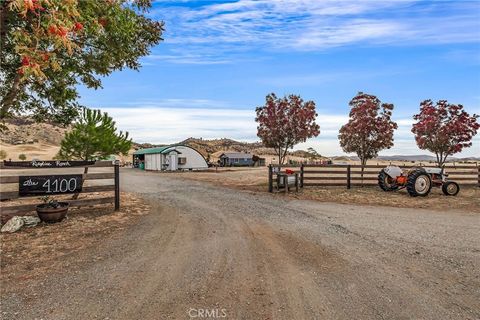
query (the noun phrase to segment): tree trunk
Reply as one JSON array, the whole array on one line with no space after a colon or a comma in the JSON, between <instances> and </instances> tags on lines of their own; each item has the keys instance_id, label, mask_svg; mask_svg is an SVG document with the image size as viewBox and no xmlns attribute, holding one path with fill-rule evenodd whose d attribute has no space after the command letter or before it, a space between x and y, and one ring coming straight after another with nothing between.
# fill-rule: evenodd
<instances>
[{"instance_id":1,"label":"tree trunk","mask_svg":"<svg viewBox=\"0 0 480 320\"><path fill-rule=\"evenodd\" d=\"M18 95L20 89L22 76L17 73L16 74L11 87L0 102L0 121L5 120L8 116L10 110ZM8 1L1 1L0 10L0 49L4 50L7 34L7 28L8 10L9 12L8 6L11 1L7 0ZM2 52L0 59L1 64L3 65L5 56Z\"/></svg>"},{"instance_id":2,"label":"tree trunk","mask_svg":"<svg viewBox=\"0 0 480 320\"><path fill-rule=\"evenodd\" d=\"M363 158L361 158L361 184L363 188L364 186L364 171L367 159Z\"/></svg>"},{"instance_id":3,"label":"tree trunk","mask_svg":"<svg viewBox=\"0 0 480 320\"><path fill-rule=\"evenodd\" d=\"M439 168L443 168L445 162L448 155L447 153L444 157L444 155L443 152L438 152L436 153L437 161L437 165Z\"/></svg>"},{"instance_id":4,"label":"tree trunk","mask_svg":"<svg viewBox=\"0 0 480 320\"><path fill-rule=\"evenodd\" d=\"M6 37L6 27L7 13L8 7L7 9L8 1L4 1L0 6L0 49L4 48L5 41ZM2 53L0 56L0 63L3 64L4 55Z\"/></svg>"},{"instance_id":5,"label":"tree trunk","mask_svg":"<svg viewBox=\"0 0 480 320\"><path fill-rule=\"evenodd\" d=\"M287 145L283 151L282 156L282 164L283 164L286 158L286 156L288 152L288 147Z\"/></svg>"},{"instance_id":6,"label":"tree trunk","mask_svg":"<svg viewBox=\"0 0 480 320\"><path fill-rule=\"evenodd\" d=\"M437 166L440 166L440 161L441 163L439 153L437 152L435 153L436 157Z\"/></svg>"},{"instance_id":7,"label":"tree trunk","mask_svg":"<svg viewBox=\"0 0 480 320\"><path fill-rule=\"evenodd\" d=\"M0 120L3 120L8 117L8 115L9 111L17 96L20 88L21 80L21 75L17 73L13 82L12 86L1 102L0 115Z\"/></svg>"},{"instance_id":8,"label":"tree trunk","mask_svg":"<svg viewBox=\"0 0 480 320\"><path fill-rule=\"evenodd\" d=\"M446 154L441 159L441 164L439 164L439 166L442 170L444 168L446 160L449 154L448 153Z\"/></svg>"}]
</instances>

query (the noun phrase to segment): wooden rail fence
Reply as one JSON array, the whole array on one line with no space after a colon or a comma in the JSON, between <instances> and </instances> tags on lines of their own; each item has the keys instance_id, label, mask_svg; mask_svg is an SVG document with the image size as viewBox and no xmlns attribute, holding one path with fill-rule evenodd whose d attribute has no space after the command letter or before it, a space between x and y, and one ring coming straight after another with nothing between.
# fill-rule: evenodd
<instances>
[{"instance_id":1,"label":"wooden rail fence","mask_svg":"<svg viewBox=\"0 0 480 320\"><path fill-rule=\"evenodd\" d=\"M387 166L383 165L365 165L364 174L362 179L360 165L308 165L283 165L282 166L274 165L269 165L269 191L273 193L273 176L276 170L280 170L283 168L289 168L300 174L300 187L331 186L343 186L349 189L353 186L375 186L378 182L378 175L379 171ZM455 181L461 185L466 186L480 186L480 167L477 165L457 165L453 166L446 166L445 170L450 180ZM417 166L400 165L400 169L409 169Z\"/></svg>"},{"instance_id":2,"label":"wooden rail fence","mask_svg":"<svg viewBox=\"0 0 480 320\"><path fill-rule=\"evenodd\" d=\"M8 205L8 200L13 200L26 197L39 197L45 195L50 195L49 193L37 194L21 194L19 190L11 191L4 191L6 185L16 185L20 188L20 179L26 176L34 178L39 176L46 172L58 171L51 175L51 177L59 177L68 176L65 174L70 174L72 169L95 168L112 168L112 172L84 173L79 173L78 176L82 175L82 185L84 181L101 180L108 183L106 180L110 180L114 183L88 186L82 186L80 193L107 192L113 192L113 196L95 198L77 199L62 199L61 201L68 202L71 207L91 206L92 205L113 203L116 211L120 208L119 168L118 162L106 161L95 161L93 164L68 167L57 167L59 166L48 167L22 166L21 162L17 162L12 165L4 162L0 164L1 173L0 180L0 198L1 204L0 209L0 215L24 215L34 210L39 203L31 204L22 204ZM6 170L11 171L17 171L21 169L22 173L11 175L5 175ZM68 193L60 191L51 193L52 196ZM32 175L28 175L30 171L36 171ZM29 164L26 160L23 164ZM74 192L67 192L74 195ZM75 161L70 161L70 163L75 163ZM35 170L41 170L41 173Z\"/></svg>"}]
</instances>

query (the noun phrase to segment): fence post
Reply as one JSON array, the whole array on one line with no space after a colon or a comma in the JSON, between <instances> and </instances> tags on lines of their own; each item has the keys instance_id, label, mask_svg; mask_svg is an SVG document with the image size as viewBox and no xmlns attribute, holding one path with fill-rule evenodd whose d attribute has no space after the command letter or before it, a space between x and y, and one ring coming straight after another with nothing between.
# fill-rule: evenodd
<instances>
[{"instance_id":1,"label":"fence post","mask_svg":"<svg viewBox=\"0 0 480 320\"><path fill-rule=\"evenodd\" d=\"M299 177L298 173L295 173L295 183L296 191L298 194L299 190ZM302 165L303 167L303 164Z\"/></svg>"},{"instance_id":2,"label":"fence post","mask_svg":"<svg viewBox=\"0 0 480 320\"><path fill-rule=\"evenodd\" d=\"M479 167L477 163L478 177L478 182L477 180L478 184L478 187L480 187L480 165Z\"/></svg>"},{"instance_id":3,"label":"fence post","mask_svg":"<svg viewBox=\"0 0 480 320\"><path fill-rule=\"evenodd\" d=\"M304 186L304 165L302 162L300 172L300 188L303 188Z\"/></svg>"},{"instance_id":4,"label":"fence post","mask_svg":"<svg viewBox=\"0 0 480 320\"><path fill-rule=\"evenodd\" d=\"M117 159L114 164L114 170L115 190L115 211L118 211L120 208L120 188L119 169L119 162Z\"/></svg>"},{"instance_id":5,"label":"fence post","mask_svg":"<svg viewBox=\"0 0 480 320\"><path fill-rule=\"evenodd\" d=\"M273 193L273 179L272 174L273 176L272 168L272 164L269 164L268 171L268 182L269 186L268 186L270 194L272 191Z\"/></svg>"},{"instance_id":6,"label":"fence post","mask_svg":"<svg viewBox=\"0 0 480 320\"><path fill-rule=\"evenodd\" d=\"M348 165L347 168L347 189L351 189L351 165Z\"/></svg>"}]
</instances>

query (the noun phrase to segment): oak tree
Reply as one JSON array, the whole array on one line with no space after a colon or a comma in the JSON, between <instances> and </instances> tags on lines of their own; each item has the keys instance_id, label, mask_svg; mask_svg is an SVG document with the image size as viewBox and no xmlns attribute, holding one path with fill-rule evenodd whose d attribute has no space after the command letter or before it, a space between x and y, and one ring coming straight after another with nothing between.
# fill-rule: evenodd
<instances>
[{"instance_id":1,"label":"oak tree","mask_svg":"<svg viewBox=\"0 0 480 320\"><path fill-rule=\"evenodd\" d=\"M472 138L476 135L480 125L477 120L479 116L475 114L471 115L463 110L463 106L459 104L449 104L447 100L440 100L435 104L430 100L426 100L420 103L420 112L412 117L417 121L412 127L412 133L414 133L416 142L420 149L430 151L435 153L438 167L442 167L449 156L462 151L465 148L472 146Z\"/></svg>"},{"instance_id":2,"label":"oak tree","mask_svg":"<svg viewBox=\"0 0 480 320\"><path fill-rule=\"evenodd\" d=\"M114 71L129 68L137 70L140 66L139 58L150 53L150 48L160 42L164 23L152 20L145 15L151 5L150 0L1 0L0 5L0 121L19 114L29 114L37 120L52 120L58 123L68 124L77 116L80 109L77 88L79 84L96 89L101 87L101 79Z\"/></svg>"},{"instance_id":3,"label":"oak tree","mask_svg":"<svg viewBox=\"0 0 480 320\"><path fill-rule=\"evenodd\" d=\"M393 146L393 138L394 130L398 127L396 123L391 120L393 104L383 103L375 96L359 92L349 103L351 109L348 123L342 126L339 132L340 145L345 153L356 153L361 162L361 170L362 180L364 170L367 160L377 157L381 150L388 149Z\"/></svg>"},{"instance_id":4,"label":"oak tree","mask_svg":"<svg viewBox=\"0 0 480 320\"><path fill-rule=\"evenodd\" d=\"M256 108L257 135L261 139L265 146L274 149L278 157L280 165L284 163L288 150L298 143L304 142L309 138L318 136L320 133L320 126L315 122L317 115L314 101L304 101L299 95L291 95L279 98L273 93L266 96L266 101L265 105Z\"/></svg>"},{"instance_id":5,"label":"oak tree","mask_svg":"<svg viewBox=\"0 0 480 320\"><path fill-rule=\"evenodd\" d=\"M308 149L307 147L307 153L308 157L312 160L317 160L315 159L321 158L321 156L313 147L309 147Z\"/></svg>"}]
</instances>

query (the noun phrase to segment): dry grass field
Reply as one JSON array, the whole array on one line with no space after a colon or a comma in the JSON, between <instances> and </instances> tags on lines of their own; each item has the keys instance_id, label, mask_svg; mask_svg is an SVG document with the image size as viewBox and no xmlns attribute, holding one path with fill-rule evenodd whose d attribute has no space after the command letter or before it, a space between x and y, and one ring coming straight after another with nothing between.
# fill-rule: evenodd
<instances>
[{"instance_id":1,"label":"dry grass field","mask_svg":"<svg viewBox=\"0 0 480 320\"><path fill-rule=\"evenodd\" d=\"M4 143L0 143L0 149L5 151L7 155L6 160L10 159L13 161L19 161L19 154L24 154L28 160L36 159L47 160L53 159L58 152L60 148L59 146L42 143L25 144L13 145Z\"/></svg>"},{"instance_id":2,"label":"dry grass field","mask_svg":"<svg viewBox=\"0 0 480 320\"><path fill-rule=\"evenodd\" d=\"M112 204L91 206L70 209L66 219L59 223L53 224L42 223L33 228L25 228L15 233L0 233L1 253L1 270L0 281L6 287L12 282L12 288L26 280L41 276L48 268L59 269L69 267L64 259L76 252L88 249L102 241L133 223L141 216L149 213L149 207L137 196L130 193L122 193L122 206L120 211L114 212ZM38 198L30 198L27 200L23 199L21 203L39 202ZM103 194L95 194L83 195L80 197L99 197ZM12 205L19 201L9 201L8 205Z\"/></svg>"},{"instance_id":3,"label":"dry grass field","mask_svg":"<svg viewBox=\"0 0 480 320\"><path fill-rule=\"evenodd\" d=\"M368 187L353 187L349 191L344 187L306 187L299 193L291 193L287 196L299 199L305 199L326 202L332 202L350 204L357 204L414 208L422 208L453 211L465 211L475 213L480 213L480 188L476 187L463 187L458 195L454 197L445 197L439 188L433 188L428 197L420 197L414 198L409 196L405 190L401 190L397 192L386 193L382 191L376 186L370 186ZM156 174L165 174L198 181L202 181L222 186L256 192L268 192L267 175L268 175L267 168L262 168L227 168L209 169L208 171L196 172L158 173ZM283 192L275 196L285 196Z\"/></svg>"},{"instance_id":4,"label":"dry grass field","mask_svg":"<svg viewBox=\"0 0 480 320\"><path fill-rule=\"evenodd\" d=\"M46 143L41 143L23 144L15 145L4 143L0 143L0 150L4 150L7 154L6 160L19 161L19 155L24 154L27 160L39 159L40 160L50 160L54 159L60 148L60 145L53 145ZM132 162L132 154L136 150L132 148L127 156L116 156L116 158L122 162Z\"/></svg>"}]
</instances>

